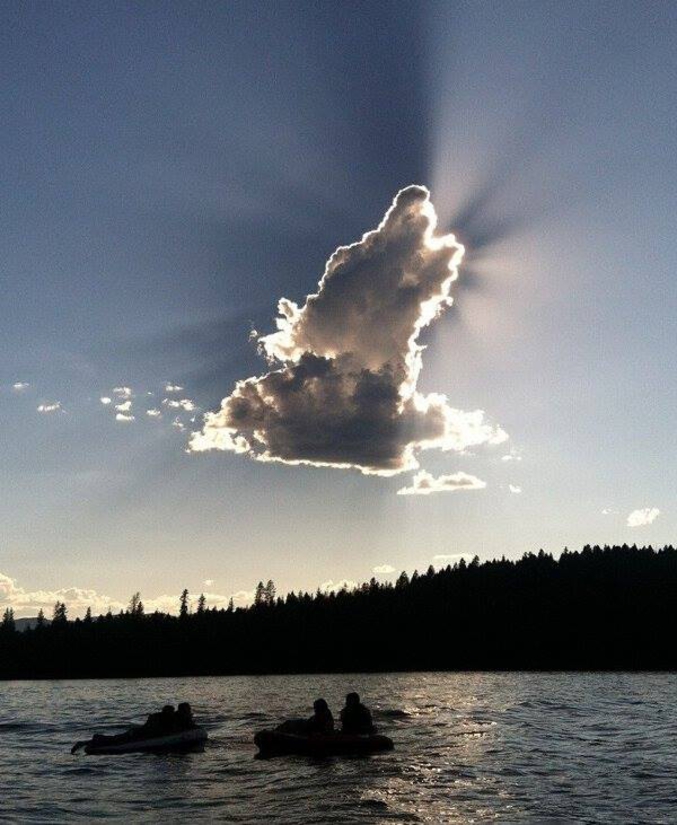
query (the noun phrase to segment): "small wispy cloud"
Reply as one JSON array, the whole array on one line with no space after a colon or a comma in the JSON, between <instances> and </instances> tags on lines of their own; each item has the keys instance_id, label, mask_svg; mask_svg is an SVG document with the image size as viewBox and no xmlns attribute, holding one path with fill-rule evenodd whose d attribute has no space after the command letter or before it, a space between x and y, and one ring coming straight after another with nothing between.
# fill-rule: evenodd
<instances>
[{"instance_id":1,"label":"small wispy cloud","mask_svg":"<svg viewBox=\"0 0 677 825\"><path fill-rule=\"evenodd\" d=\"M131 399L115 405L115 409L119 412L123 413L127 413L131 410L132 404Z\"/></svg>"},{"instance_id":2,"label":"small wispy cloud","mask_svg":"<svg viewBox=\"0 0 677 825\"><path fill-rule=\"evenodd\" d=\"M185 426L183 422L177 416L172 422L172 426L178 430L180 431L184 431L185 430Z\"/></svg>"},{"instance_id":3,"label":"small wispy cloud","mask_svg":"<svg viewBox=\"0 0 677 825\"><path fill-rule=\"evenodd\" d=\"M164 388L165 392L170 393L180 392L184 390L184 387L170 383L166 383Z\"/></svg>"},{"instance_id":4,"label":"small wispy cloud","mask_svg":"<svg viewBox=\"0 0 677 825\"><path fill-rule=\"evenodd\" d=\"M205 579L203 583L206 586L211 586L215 584L215 580L213 579Z\"/></svg>"},{"instance_id":5,"label":"small wispy cloud","mask_svg":"<svg viewBox=\"0 0 677 825\"><path fill-rule=\"evenodd\" d=\"M506 462L517 462L522 461L522 457L516 450L512 450L506 454L501 457L501 461Z\"/></svg>"},{"instance_id":6,"label":"small wispy cloud","mask_svg":"<svg viewBox=\"0 0 677 825\"><path fill-rule=\"evenodd\" d=\"M627 526L634 527L646 526L654 522L661 512L657 507L635 509L627 516Z\"/></svg>"},{"instance_id":7,"label":"small wispy cloud","mask_svg":"<svg viewBox=\"0 0 677 825\"><path fill-rule=\"evenodd\" d=\"M100 403L105 406L110 405L112 402L112 398L108 396L104 396L100 397Z\"/></svg>"},{"instance_id":8,"label":"small wispy cloud","mask_svg":"<svg viewBox=\"0 0 677 825\"><path fill-rule=\"evenodd\" d=\"M382 575L390 574L395 572L395 568L388 564L383 564L385 565L380 565L373 568L373 573L377 574Z\"/></svg>"},{"instance_id":9,"label":"small wispy cloud","mask_svg":"<svg viewBox=\"0 0 677 825\"><path fill-rule=\"evenodd\" d=\"M356 589L358 585L355 581L344 579L334 581L330 579L320 584L319 589L321 592L326 594L331 593L336 593L345 590L350 591Z\"/></svg>"},{"instance_id":10,"label":"small wispy cloud","mask_svg":"<svg viewBox=\"0 0 677 825\"><path fill-rule=\"evenodd\" d=\"M255 591L241 590L234 592L231 597L235 605L238 605L242 606L251 603L254 599Z\"/></svg>"},{"instance_id":11,"label":"small wispy cloud","mask_svg":"<svg viewBox=\"0 0 677 825\"><path fill-rule=\"evenodd\" d=\"M452 564L458 562L462 559L469 563L472 560L473 556L467 553L458 553L454 554L438 554L433 556L432 559L433 564L444 564L442 565Z\"/></svg>"},{"instance_id":12,"label":"small wispy cloud","mask_svg":"<svg viewBox=\"0 0 677 825\"><path fill-rule=\"evenodd\" d=\"M618 514L619 510L612 508L603 508L601 512L602 515L609 515Z\"/></svg>"},{"instance_id":13,"label":"small wispy cloud","mask_svg":"<svg viewBox=\"0 0 677 825\"><path fill-rule=\"evenodd\" d=\"M120 398L124 399L128 399L132 397L132 388L125 386L119 386L113 388L113 394Z\"/></svg>"},{"instance_id":14,"label":"small wispy cloud","mask_svg":"<svg viewBox=\"0 0 677 825\"><path fill-rule=\"evenodd\" d=\"M53 402L49 402L41 403L37 408L37 412L45 414L54 413L63 411L62 405L58 400Z\"/></svg>"},{"instance_id":15,"label":"small wispy cloud","mask_svg":"<svg viewBox=\"0 0 677 825\"><path fill-rule=\"evenodd\" d=\"M461 471L456 473L435 477L425 470L421 470L413 477L411 486L402 488L397 491L397 495L427 495L439 492L465 490L477 490L486 488L487 483L476 477Z\"/></svg>"},{"instance_id":16,"label":"small wispy cloud","mask_svg":"<svg viewBox=\"0 0 677 825\"><path fill-rule=\"evenodd\" d=\"M12 386L12 391L19 393L23 392L29 388L30 384L27 382L15 382Z\"/></svg>"},{"instance_id":17,"label":"small wispy cloud","mask_svg":"<svg viewBox=\"0 0 677 825\"><path fill-rule=\"evenodd\" d=\"M522 487L518 485L513 484L509 484L508 487L510 492L514 494L518 494L522 493Z\"/></svg>"},{"instance_id":18,"label":"small wispy cloud","mask_svg":"<svg viewBox=\"0 0 677 825\"><path fill-rule=\"evenodd\" d=\"M122 423L127 423L135 421L135 416L131 414L123 412L118 412L115 417L115 420Z\"/></svg>"},{"instance_id":19,"label":"small wispy cloud","mask_svg":"<svg viewBox=\"0 0 677 825\"><path fill-rule=\"evenodd\" d=\"M195 410L196 406L193 400L184 398L179 400L169 399L163 399L162 403L168 407L174 409L181 409L187 412L191 412Z\"/></svg>"},{"instance_id":20,"label":"small wispy cloud","mask_svg":"<svg viewBox=\"0 0 677 825\"><path fill-rule=\"evenodd\" d=\"M152 418L159 418L163 415L161 410L156 408L154 408L146 410L146 415Z\"/></svg>"}]
</instances>

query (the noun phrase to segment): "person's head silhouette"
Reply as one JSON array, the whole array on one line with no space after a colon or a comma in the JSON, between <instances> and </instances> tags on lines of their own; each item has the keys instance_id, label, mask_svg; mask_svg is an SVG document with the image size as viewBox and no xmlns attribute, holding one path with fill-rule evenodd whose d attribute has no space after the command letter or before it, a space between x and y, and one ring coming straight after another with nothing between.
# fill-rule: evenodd
<instances>
[{"instance_id":1,"label":"person's head silhouette","mask_svg":"<svg viewBox=\"0 0 677 825\"><path fill-rule=\"evenodd\" d=\"M354 707L360 704L360 698L357 692L352 692L346 695L346 706L350 708L350 707Z\"/></svg>"}]
</instances>

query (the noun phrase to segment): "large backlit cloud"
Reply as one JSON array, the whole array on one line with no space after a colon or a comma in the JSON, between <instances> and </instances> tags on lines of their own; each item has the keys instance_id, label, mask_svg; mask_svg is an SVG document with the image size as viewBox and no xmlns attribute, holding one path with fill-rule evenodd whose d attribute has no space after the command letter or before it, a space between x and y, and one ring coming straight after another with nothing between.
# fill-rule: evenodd
<instances>
[{"instance_id":1,"label":"large backlit cloud","mask_svg":"<svg viewBox=\"0 0 677 825\"><path fill-rule=\"evenodd\" d=\"M302 307L284 297L279 303L277 331L258 340L272 367L269 373L237 382L232 393L222 401L221 410L206 414L202 431L193 433L189 445L190 451L225 450L248 454L256 460L358 469L364 473L390 475L418 468L418 451L432 449L461 451L485 443L500 443L508 435L485 420L483 411L463 412L450 406L445 396L437 393L423 394L416 389L422 363L419 333L451 304L450 289L464 250L452 235L436 235L436 215L425 187L411 186L400 191L379 227L352 245L338 248L328 261L317 292L308 296Z\"/></svg>"},{"instance_id":2,"label":"large backlit cloud","mask_svg":"<svg viewBox=\"0 0 677 825\"><path fill-rule=\"evenodd\" d=\"M411 486L402 488L397 491L399 495L427 495L439 492L465 490L477 490L486 488L487 483L476 477L461 471L451 474L435 477L426 471L422 470L413 477Z\"/></svg>"}]
</instances>

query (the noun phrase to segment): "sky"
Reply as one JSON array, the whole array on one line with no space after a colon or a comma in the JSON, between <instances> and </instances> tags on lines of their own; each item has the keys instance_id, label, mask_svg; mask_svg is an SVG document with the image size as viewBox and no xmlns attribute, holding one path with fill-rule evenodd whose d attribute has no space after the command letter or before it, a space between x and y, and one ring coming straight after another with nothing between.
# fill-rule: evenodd
<instances>
[{"instance_id":1,"label":"sky","mask_svg":"<svg viewBox=\"0 0 677 825\"><path fill-rule=\"evenodd\" d=\"M675 94L677 13L671 4L556 2L425 3L12 3L0 8L2 208L0 212L0 604L27 616L63 597L76 614L121 607L138 590L148 607L174 608L184 587L216 606L246 603L257 581L274 578L279 591L324 589L475 556L481 559L599 543L670 544L677 525L675 434L677 141Z\"/></svg>"}]
</instances>

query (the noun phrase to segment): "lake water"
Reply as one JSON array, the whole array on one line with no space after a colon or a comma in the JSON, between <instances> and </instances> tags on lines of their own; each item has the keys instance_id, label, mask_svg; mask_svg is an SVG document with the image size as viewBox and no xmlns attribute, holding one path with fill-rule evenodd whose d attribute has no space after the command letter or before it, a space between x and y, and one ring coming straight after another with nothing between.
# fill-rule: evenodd
<instances>
[{"instance_id":1,"label":"lake water","mask_svg":"<svg viewBox=\"0 0 677 825\"><path fill-rule=\"evenodd\" d=\"M318 823L592 822L677 823L677 674L391 674L0 683L0 822L45 823L100 820L169 823L183 821ZM337 713L344 693L356 688L374 710L378 726L395 740L396 751L369 757L313 759L296 757L255 760L252 733L288 717L310 713L310 700L323 695ZM70 745L94 731L115 732L128 723L143 721L148 710L187 699L211 734L206 752L182 755L70 756Z\"/></svg>"}]
</instances>

